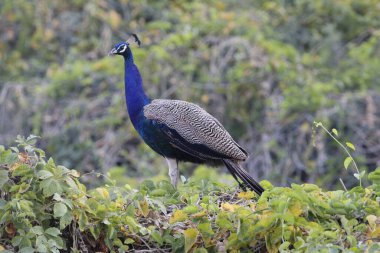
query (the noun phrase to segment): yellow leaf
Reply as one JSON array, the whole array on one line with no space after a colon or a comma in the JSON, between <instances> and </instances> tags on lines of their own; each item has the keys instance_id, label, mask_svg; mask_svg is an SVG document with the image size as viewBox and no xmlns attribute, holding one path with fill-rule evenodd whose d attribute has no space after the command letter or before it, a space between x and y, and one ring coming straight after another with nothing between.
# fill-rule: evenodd
<instances>
[{"instance_id":1,"label":"yellow leaf","mask_svg":"<svg viewBox=\"0 0 380 253\"><path fill-rule=\"evenodd\" d=\"M169 223L172 224L177 222L181 222L187 220L188 218L187 214L184 211L180 210L176 210L176 212L175 210L169 220Z\"/></svg>"},{"instance_id":2,"label":"yellow leaf","mask_svg":"<svg viewBox=\"0 0 380 253\"><path fill-rule=\"evenodd\" d=\"M257 217L258 217L260 221L269 217L273 216L273 213L275 213L271 210L263 210L261 215L258 214Z\"/></svg>"},{"instance_id":3,"label":"yellow leaf","mask_svg":"<svg viewBox=\"0 0 380 253\"><path fill-rule=\"evenodd\" d=\"M141 210L142 213L144 217L148 217L147 216L149 213L149 207L147 202L144 198L144 200L139 202Z\"/></svg>"},{"instance_id":4,"label":"yellow leaf","mask_svg":"<svg viewBox=\"0 0 380 253\"><path fill-rule=\"evenodd\" d=\"M5 249L1 244L0 247L0 251L4 251Z\"/></svg>"},{"instance_id":5,"label":"yellow leaf","mask_svg":"<svg viewBox=\"0 0 380 253\"><path fill-rule=\"evenodd\" d=\"M316 191L320 191L320 189L317 185L311 184L304 183L306 184L302 184L303 190L304 190L308 193Z\"/></svg>"},{"instance_id":6,"label":"yellow leaf","mask_svg":"<svg viewBox=\"0 0 380 253\"><path fill-rule=\"evenodd\" d=\"M22 165L22 163L19 163L18 162L14 163L10 168L11 173L12 172Z\"/></svg>"},{"instance_id":7,"label":"yellow leaf","mask_svg":"<svg viewBox=\"0 0 380 253\"><path fill-rule=\"evenodd\" d=\"M124 209L124 203L121 199L117 199L115 202L116 207L119 208Z\"/></svg>"},{"instance_id":8,"label":"yellow leaf","mask_svg":"<svg viewBox=\"0 0 380 253\"><path fill-rule=\"evenodd\" d=\"M207 214L206 210L205 210L198 212L190 216L193 218L200 218L206 216Z\"/></svg>"},{"instance_id":9,"label":"yellow leaf","mask_svg":"<svg viewBox=\"0 0 380 253\"><path fill-rule=\"evenodd\" d=\"M355 151L355 148L354 144L353 144L350 142L346 142L347 147L348 147Z\"/></svg>"},{"instance_id":10,"label":"yellow leaf","mask_svg":"<svg viewBox=\"0 0 380 253\"><path fill-rule=\"evenodd\" d=\"M237 209L241 207L241 206L234 204L226 203L222 203L221 205L221 209L225 211L233 212Z\"/></svg>"},{"instance_id":11,"label":"yellow leaf","mask_svg":"<svg viewBox=\"0 0 380 253\"><path fill-rule=\"evenodd\" d=\"M298 216L302 214L303 212L302 206L301 206L300 202L296 201L294 202L293 202L289 208L289 210L294 216Z\"/></svg>"},{"instance_id":12,"label":"yellow leaf","mask_svg":"<svg viewBox=\"0 0 380 253\"><path fill-rule=\"evenodd\" d=\"M366 218L368 222L370 227L372 228L370 229L374 229L376 228L376 224L377 218L375 215L368 215Z\"/></svg>"},{"instance_id":13,"label":"yellow leaf","mask_svg":"<svg viewBox=\"0 0 380 253\"><path fill-rule=\"evenodd\" d=\"M193 228L189 228L189 229L184 230L185 246L185 253L190 252L191 249L195 243L197 239L197 237L199 233L197 229Z\"/></svg>"},{"instance_id":14,"label":"yellow leaf","mask_svg":"<svg viewBox=\"0 0 380 253\"><path fill-rule=\"evenodd\" d=\"M251 191L247 191L249 192L241 192L238 194L238 198L246 199L247 200L251 199L256 195Z\"/></svg>"},{"instance_id":15,"label":"yellow leaf","mask_svg":"<svg viewBox=\"0 0 380 253\"><path fill-rule=\"evenodd\" d=\"M71 170L69 173L70 175L77 178L80 177L80 173L79 172L75 170Z\"/></svg>"},{"instance_id":16,"label":"yellow leaf","mask_svg":"<svg viewBox=\"0 0 380 253\"><path fill-rule=\"evenodd\" d=\"M372 230L370 237L373 238L379 238L380 236L380 227L376 228L373 232Z\"/></svg>"},{"instance_id":17,"label":"yellow leaf","mask_svg":"<svg viewBox=\"0 0 380 253\"><path fill-rule=\"evenodd\" d=\"M100 195L104 198L109 198L109 193L107 189L103 187L99 188L96 189Z\"/></svg>"}]
</instances>

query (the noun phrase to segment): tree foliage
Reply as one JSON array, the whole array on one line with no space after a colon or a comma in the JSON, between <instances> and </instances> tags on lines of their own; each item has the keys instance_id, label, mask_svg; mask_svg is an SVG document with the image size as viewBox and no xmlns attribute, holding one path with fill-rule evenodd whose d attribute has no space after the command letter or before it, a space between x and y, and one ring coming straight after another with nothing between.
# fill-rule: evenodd
<instances>
[{"instance_id":1,"label":"tree foliage","mask_svg":"<svg viewBox=\"0 0 380 253\"><path fill-rule=\"evenodd\" d=\"M219 119L239 142L251 155L245 166L255 177L268 179L275 184L288 185L294 182L317 182L332 188L337 186L337 172L349 186L356 184L341 167L343 157L334 143L326 141L326 136L316 133L317 147L312 146L311 130L314 120L323 121L328 128L337 128L357 145L355 153L359 166L372 172L379 164L380 138L379 128L380 88L380 46L379 41L380 31L379 6L376 0L352 1L228 1L150 1L104 0L37 1L3 0L0 5L0 78L0 142L8 145L18 133L44 135L42 147L65 166L89 172L94 170L102 173L122 168L129 176L146 177L166 173L166 165L137 138L126 113L123 92L123 69L121 59L105 57L113 44L126 39L128 32L138 33L143 43L143 47L133 49L137 64L141 70L147 91L153 97L184 99L200 104ZM194 167L187 166L183 172L188 176Z\"/></svg>"}]
</instances>

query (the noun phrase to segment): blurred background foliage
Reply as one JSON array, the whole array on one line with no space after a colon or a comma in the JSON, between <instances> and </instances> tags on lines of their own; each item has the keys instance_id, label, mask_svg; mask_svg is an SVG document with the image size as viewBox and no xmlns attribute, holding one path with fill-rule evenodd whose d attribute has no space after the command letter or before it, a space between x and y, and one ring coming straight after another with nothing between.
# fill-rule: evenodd
<instances>
[{"instance_id":1,"label":"blurred background foliage","mask_svg":"<svg viewBox=\"0 0 380 253\"><path fill-rule=\"evenodd\" d=\"M343 167L344 154L326 134L313 130L313 120L321 121L330 128L338 128L341 138L357 144L354 155L361 169L372 171L380 164L380 3L376 0L309 1L305 0L184 1L72 0L67 1L51 0L2 0L0 6L0 144L10 145L17 134L28 135L32 133L43 137L41 146L61 164L73 169L84 168L83 173L95 172L106 173L124 183L151 177L162 178L166 176L166 162L141 142L128 119L123 91L123 63L121 58L106 57L114 43L127 39L129 32L137 33L142 41L142 47L133 49L136 62L141 71L147 92L151 97L188 100L199 104L221 121L239 143L249 151L250 157L244 166L256 178L269 180L276 185L305 182L317 183L331 189L339 187L340 176L348 187L358 182ZM196 166L188 164L180 167L186 177L191 176ZM208 177L217 175L201 166L196 175L206 173ZM94 180L89 175L88 182L95 184L101 180Z\"/></svg>"}]
</instances>

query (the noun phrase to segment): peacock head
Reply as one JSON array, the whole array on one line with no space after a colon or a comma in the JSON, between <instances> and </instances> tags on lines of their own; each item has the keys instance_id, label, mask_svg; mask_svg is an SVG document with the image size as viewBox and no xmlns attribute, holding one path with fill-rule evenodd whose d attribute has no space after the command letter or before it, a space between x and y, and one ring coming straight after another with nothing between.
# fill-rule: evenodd
<instances>
[{"instance_id":1,"label":"peacock head","mask_svg":"<svg viewBox=\"0 0 380 253\"><path fill-rule=\"evenodd\" d=\"M139 44L137 45L140 46L141 42L137 36L136 34L132 34L130 38L127 41L116 44L112 50L110 51L108 55L118 55L127 56L127 55L129 52L129 50L127 50L132 42L133 43Z\"/></svg>"}]
</instances>

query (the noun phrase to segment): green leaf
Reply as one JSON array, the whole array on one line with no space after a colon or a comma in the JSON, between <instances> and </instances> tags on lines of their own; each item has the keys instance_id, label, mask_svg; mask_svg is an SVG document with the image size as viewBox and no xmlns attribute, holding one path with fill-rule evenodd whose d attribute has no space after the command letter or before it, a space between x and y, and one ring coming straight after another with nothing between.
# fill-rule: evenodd
<instances>
[{"instance_id":1,"label":"green leaf","mask_svg":"<svg viewBox=\"0 0 380 253\"><path fill-rule=\"evenodd\" d=\"M90 226L89 230L94 239L98 239L100 235L101 231L99 226Z\"/></svg>"},{"instance_id":2,"label":"green leaf","mask_svg":"<svg viewBox=\"0 0 380 253\"><path fill-rule=\"evenodd\" d=\"M368 250L368 253L375 253L380 252L380 243L375 243L371 245Z\"/></svg>"},{"instance_id":3,"label":"green leaf","mask_svg":"<svg viewBox=\"0 0 380 253\"><path fill-rule=\"evenodd\" d=\"M360 174L358 173L354 173L354 177L358 179L359 180L364 177L365 173L364 169L362 172L361 170Z\"/></svg>"},{"instance_id":4,"label":"green leaf","mask_svg":"<svg viewBox=\"0 0 380 253\"><path fill-rule=\"evenodd\" d=\"M12 219L12 216L10 211L5 211L7 212L4 212L0 218L0 224L2 224L7 221Z\"/></svg>"},{"instance_id":5,"label":"green leaf","mask_svg":"<svg viewBox=\"0 0 380 253\"><path fill-rule=\"evenodd\" d=\"M19 245L18 245L21 249L24 248L31 247L32 245L31 241L28 237L24 235L25 236L20 236L21 238L20 242L19 240ZM28 251L31 252L35 252L33 251ZM19 253L21 251L20 249ZM12 242L13 244L13 239Z\"/></svg>"},{"instance_id":6,"label":"green leaf","mask_svg":"<svg viewBox=\"0 0 380 253\"><path fill-rule=\"evenodd\" d=\"M44 180L40 183L40 187L43 191L44 196L49 197L56 193L60 195L63 191L62 187L59 181L58 181L53 178L49 178Z\"/></svg>"},{"instance_id":7,"label":"green leaf","mask_svg":"<svg viewBox=\"0 0 380 253\"><path fill-rule=\"evenodd\" d=\"M49 158L49 159L46 165L45 164L45 169L49 171L54 171L54 170L56 166L53 159L51 158Z\"/></svg>"},{"instance_id":8,"label":"green leaf","mask_svg":"<svg viewBox=\"0 0 380 253\"><path fill-rule=\"evenodd\" d=\"M124 240L124 244L132 244L136 241L131 238L127 238Z\"/></svg>"},{"instance_id":9,"label":"green leaf","mask_svg":"<svg viewBox=\"0 0 380 253\"><path fill-rule=\"evenodd\" d=\"M201 232L202 236L211 236L215 233L214 232L212 229L211 224L210 222L206 222L204 223L200 223L198 226L199 231Z\"/></svg>"},{"instance_id":10,"label":"green leaf","mask_svg":"<svg viewBox=\"0 0 380 253\"><path fill-rule=\"evenodd\" d=\"M199 211L197 206L195 205L189 205L185 207L181 210L187 214L193 214L198 212Z\"/></svg>"},{"instance_id":11,"label":"green leaf","mask_svg":"<svg viewBox=\"0 0 380 253\"><path fill-rule=\"evenodd\" d=\"M218 225L220 228L227 229L233 229L234 226L233 225L231 221L229 220L228 215L226 212L220 212L217 216L215 221L217 226Z\"/></svg>"},{"instance_id":12,"label":"green leaf","mask_svg":"<svg viewBox=\"0 0 380 253\"><path fill-rule=\"evenodd\" d=\"M70 170L63 166L59 165L58 165L55 170L55 174L60 176L66 174L70 172Z\"/></svg>"},{"instance_id":13,"label":"green leaf","mask_svg":"<svg viewBox=\"0 0 380 253\"><path fill-rule=\"evenodd\" d=\"M63 229L72 222L73 216L72 218L72 214L69 210L67 213L60 218L60 227L61 231Z\"/></svg>"},{"instance_id":14,"label":"green leaf","mask_svg":"<svg viewBox=\"0 0 380 253\"><path fill-rule=\"evenodd\" d=\"M19 246L23 238L23 236L16 236L12 238L12 245L16 247Z\"/></svg>"},{"instance_id":15,"label":"green leaf","mask_svg":"<svg viewBox=\"0 0 380 253\"><path fill-rule=\"evenodd\" d=\"M58 203L54 204L54 217L56 218L61 217L66 214L67 210L68 210L65 204L61 203Z\"/></svg>"},{"instance_id":16,"label":"green leaf","mask_svg":"<svg viewBox=\"0 0 380 253\"><path fill-rule=\"evenodd\" d=\"M185 240L185 252L190 252L191 249L195 243L197 239L197 237L199 233L197 229L193 228L188 228L183 232Z\"/></svg>"},{"instance_id":17,"label":"green leaf","mask_svg":"<svg viewBox=\"0 0 380 253\"><path fill-rule=\"evenodd\" d=\"M38 153L40 157L44 158L45 156L45 151L41 150L43 149L38 148L34 148L34 151Z\"/></svg>"},{"instance_id":18,"label":"green leaf","mask_svg":"<svg viewBox=\"0 0 380 253\"><path fill-rule=\"evenodd\" d=\"M80 214L79 219L79 229L82 231L84 231L88 223L88 218L85 212L83 210Z\"/></svg>"},{"instance_id":19,"label":"green leaf","mask_svg":"<svg viewBox=\"0 0 380 253\"><path fill-rule=\"evenodd\" d=\"M15 168L12 173L13 178L14 177L20 176L24 176L31 175L32 174L32 170L28 165L24 164L21 164Z\"/></svg>"},{"instance_id":20,"label":"green leaf","mask_svg":"<svg viewBox=\"0 0 380 253\"><path fill-rule=\"evenodd\" d=\"M52 235L50 236L56 237L61 234L60 230L59 229L54 227L51 227L45 230L45 234Z\"/></svg>"},{"instance_id":21,"label":"green leaf","mask_svg":"<svg viewBox=\"0 0 380 253\"><path fill-rule=\"evenodd\" d=\"M167 213L167 211L165 205L160 201L156 199L149 199L150 202L157 206L160 210L160 211L166 215Z\"/></svg>"},{"instance_id":22,"label":"green leaf","mask_svg":"<svg viewBox=\"0 0 380 253\"><path fill-rule=\"evenodd\" d=\"M48 252L47 247L48 241L46 237L47 236L41 235L36 238L37 251L40 252Z\"/></svg>"},{"instance_id":23,"label":"green leaf","mask_svg":"<svg viewBox=\"0 0 380 253\"><path fill-rule=\"evenodd\" d=\"M0 189L1 191L3 187L8 180L9 179L8 175L8 171L0 169Z\"/></svg>"},{"instance_id":24,"label":"green leaf","mask_svg":"<svg viewBox=\"0 0 380 253\"><path fill-rule=\"evenodd\" d=\"M106 234L106 238L110 239L114 238L115 234L116 236L116 231L114 227L112 226L108 226L107 229Z\"/></svg>"},{"instance_id":25,"label":"green leaf","mask_svg":"<svg viewBox=\"0 0 380 253\"><path fill-rule=\"evenodd\" d=\"M333 128L332 131L332 133L336 136L338 136L338 132L337 129Z\"/></svg>"},{"instance_id":26,"label":"green leaf","mask_svg":"<svg viewBox=\"0 0 380 253\"><path fill-rule=\"evenodd\" d=\"M379 166L376 170L370 173L369 172L368 179L373 182L373 184L377 184L380 185L380 168Z\"/></svg>"},{"instance_id":27,"label":"green leaf","mask_svg":"<svg viewBox=\"0 0 380 253\"><path fill-rule=\"evenodd\" d=\"M49 172L51 171L44 170L40 170L42 171L38 171L37 175L39 179L42 179L43 180L54 176L53 173Z\"/></svg>"},{"instance_id":28,"label":"green leaf","mask_svg":"<svg viewBox=\"0 0 380 253\"><path fill-rule=\"evenodd\" d=\"M208 251L204 248L199 248L195 249L194 253L208 253Z\"/></svg>"},{"instance_id":29,"label":"green leaf","mask_svg":"<svg viewBox=\"0 0 380 253\"><path fill-rule=\"evenodd\" d=\"M38 235L42 235L44 232L43 228L40 226L35 226L31 228L30 231L31 232L34 234Z\"/></svg>"},{"instance_id":30,"label":"green leaf","mask_svg":"<svg viewBox=\"0 0 380 253\"><path fill-rule=\"evenodd\" d=\"M284 242L280 245L279 250L281 252L285 252L289 250L290 242L286 241Z\"/></svg>"},{"instance_id":31,"label":"green leaf","mask_svg":"<svg viewBox=\"0 0 380 253\"><path fill-rule=\"evenodd\" d=\"M76 184L75 180L74 180L70 177L66 177L65 182L67 183L71 190L78 192L80 191L77 184Z\"/></svg>"},{"instance_id":32,"label":"green leaf","mask_svg":"<svg viewBox=\"0 0 380 253\"><path fill-rule=\"evenodd\" d=\"M347 147L348 147L353 150L355 151L355 147L354 144L353 144L350 142L346 142Z\"/></svg>"},{"instance_id":33,"label":"green leaf","mask_svg":"<svg viewBox=\"0 0 380 253\"><path fill-rule=\"evenodd\" d=\"M348 167L352 161L352 157L346 157L346 159L344 161L344 165L345 169L348 169Z\"/></svg>"},{"instance_id":34,"label":"green leaf","mask_svg":"<svg viewBox=\"0 0 380 253\"><path fill-rule=\"evenodd\" d=\"M163 240L162 236L160 234L157 230L153 230L151 233L152 238L160 245L162 245L164 241Z\"/></svg>"},{"instance_id":35,"label":"green leaf","mask_svg":"<svg viewBox=\"0 0 380 253\"><path fill-rule=\"evenodd\" d=\"M11 150L7 150L3 152L1 152L0 157L0 164L13 164L17 159L17 155L16 153L12 153L12 151Z\"/></svg>"},{"instance_id":36,"label":"green leaf","mask_svg":"<svg viewBox=\"0 0 380 253\"><path fill-rule=\"evenodd\" d=\"M150 196L155 197L161 197L166 195L168 193L163 189L154 189L154 190L150 192Z\"/></svg>"},{"instance_id":37,"label":"green leaf","mask_svg":"<svg viewBox=\"0 0 380 253\"><path fill-rule=\"evenodd\" d=\"M58 249L66 249L65 243L64 242L62 238L58 236L53 239L49 239L49 245L53 245ZM59 251L55 251L58 253L59 253Z\"/></svg>"},{"instance_id":38,"label":"green leaf","mask_svg":"<svg viewBox=\"0 0 380 253\"><path fill-rule=\"evenodd\" d=\"M26 144L32 145L36 144L37 139L41 137L34 135L32 134L28 136L26 140Z\"/></svg>"},{"instance_id":39,"label":"green leaf","mask_svg":"<svg viewBox=\"0 0 380 253\"><path fill-rule=\"evenodd\" d=\"M31 247L29 245L28 247L24 247L19 250L18 253L31 253L36 251Z\"/></svg>"}]
</instances>

